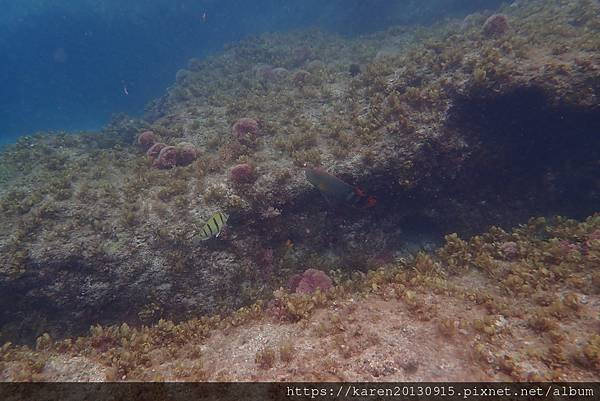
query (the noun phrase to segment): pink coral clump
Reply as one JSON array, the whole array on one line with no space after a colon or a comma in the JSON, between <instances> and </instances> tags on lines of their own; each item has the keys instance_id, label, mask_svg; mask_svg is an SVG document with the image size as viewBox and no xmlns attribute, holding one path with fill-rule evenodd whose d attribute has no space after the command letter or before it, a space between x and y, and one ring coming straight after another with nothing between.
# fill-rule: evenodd
<instances>
[{"instance_id":1,"label":"pink coral clump","mask_svg":"<svg viewBox=\"0 0 600 401\"><path fill-rule=\"evenodd\" d=\"M258 135L259 131L259 126L258 122L254 119L250 118L241 118L232 126L232 135L239 141L243 143L251 143L255 141Z\"/></svg>"},{"instance_id":2,"label":"pink coral clump","mask_svg":"<svg viewBox=\"0 0 600 401\"><path fill-rule=\"evenodd\" d=\"M506 241L508 242L503 242L499 247L502 253L509 259L513 259L517 257L519 253L519 251L518 244L512 241Z\"/></svg>"},{"instance_id":3,"label":"pink coral clump","mask_svg":"<svg viewBox=\"0 0 600 401\"><path fill-rule=\"evenodd\" d=\"M272 70L274 76L276 80L280 81L285 79L289 75L289 71L286 69L282 67L277 67Z\"/></svg>"},{"instance_id":4,"label":"pink coral clump","mask_svg":"<svg viewBox=\"0 0 600 401\"><path fill-rule=\"evenodd\" d=\"M256 256L256 260L258 268L258 273L260 277L264 280L268 280L273 277L274 257L274 252L272 248L265 248L267 249L259 250Z\"/></svg>"},{"instance_id":5,"label":"pink coral clump","mask_svg":"<svg viewBox=\"0 0 600 401\"><path fill-rule=\"evenodd\" d=\"M153 162L157 159L162 149L169 146L163 143L156 143L150 147L147 151L146 154L150 159Z\"/></svg>"},{"instance_id":6,"label":"pink coral clump","mask_svg":"<svg viewBox=\"0 0 600 401\"><path fill-rule=\"evenodd\" d=\"M310 72L303 70L298 70L294 75L292 78L292 81L296 87L302 87L307 84L311 77L311 76Z\"/></svg>"},{"instance_id":7,"label":"pink coral clump","mask_svg":"<svg viewBox=\"0 0 600 401\"><path fill-rule=\"evenodd\" d=\"M275 80L276 77L272 66L267 64L263 64L261 65L260 65L255 68L255 72L258 79L262 81L271 81Z\"/></svg>"},{"instance_id":8,"label":"pink coral clump","mask_svg":"<svg viewBox=\"0 0 600 401\"><path fill-rule=\"evenodd\" d=\"M304 294L313 292L319 289L325 291L332 287L332 281L323 271L311 268L306 270L301 276L297 275L290 277L288 284L290 288L295 290L296 293Z\"/></svg>"},{"instance_id":9,"label":"pink coral clump","mask_svg":"<svg viewBox=\"0 0 600 401\"><path fill-rule=\"evenodd\" d=\"M580 251L580 248L578 244L572 243L570 241L566 240L560 240L559 242L559 246L562 252L566 255L567 255L571 253Z\"/></svg>"},{"instance_id":10,"label":"pink coral clump","mask_svg":"<svg viewBox=\"0 0 600 401\"><path fill-rule=\"evenodd\" d=\"M161 149L159 154L157 158L153 162L153 167L163 169L167 169L175 167L177 164L178 151L176 147L172 146L166 146Z\"/></svg>"},{"instance_id":11,"label":"pink coral clump","mask_svg":"<svg viewBox=\"0 0 600 401\"><path fill-rule=\"evenodd\" d=\"M586 241L586 245L591 246L593 242L600 240L600 229L598 229L588 235L588 237Z\"/></svg>"},{"instance_id":12,"label":"pink coral clump","mask_svg":"<svg viewBox=\"0 0 600 401\"><path fill-rule=\"evenodd\" d=\"M311 48L307 46L300 46L302 47L295 48L292 53L292 63L297 66L301 65L302 64L313 57L313 53Z\"/></svg>"},{"instance_id":13,"label":"pink coral clump","mask_svg":"<svg viewBox=\"0 0 600 401\"><path fill-rule=\"evenodd\" d=\"M280 82L287 78L290 72L285 68L281 67L274 67L270 65L266 64L262 64L255 67L254 70L257 79L263 83L274 82Z\"/></svg>"},{"instance_id":14,"label":"pink coral clump","mask_svg":"<svg viewBox=\"0 0 600 401\"><path fill-rule=\"evenodd\" d=\"M262 264L266 266L272 266L274 261L274 252L272 248L266 248L268 249L264 249L260 258L261 265Z\"/></svg>"},{"instance_id":15,"label":"pink coral clump","mask_svg":"<svg viewBox=\"0 0 600 401\"><path fill-rule=\"evenodd\" d=\"M588 236L582 247L582 252L587 255L589 252L589 250L594 248L594 247L598 248L598 243L600 243L600 230L595 230L595 231L588 235Z\"/></svg>"},{"instance_id":16,"label":"pink coral clump","mask_svg":"<svg viewBox=\"0 0 600 401\"><path fill-rule=\"evenodd\" d=\"M199 151L191 144L187 143L182 143L177 146L177 151L176 166L186 166L190 164L197 159L199 155Z\"/></svg>"},{"instance_id":17,"label":"pink coral clump","mask_svg":"<svg viewBox=\"0 0 600 401\"><path fill-rule=\"evenodd\" d=\"M287 282L287 286L290 291L295 291L303 277L301 274L295 274L290 277L289 278Z\"/></svg>"},{"instance_id":18,"label":"pink coral clump","mask_svg":"<svg viewBox=\"0 0 600 401\"><path fill-rule=\"evenodd\" d=\"M500 36L507 32L510 28L507 16L503 14L494 14L488 18L485 22L483 26L483 31L486 36Z\"/></svg>"},{"instance_id":19,"label":"pink coral clump","mask_svg":"<svg viewBox=\"0 0 600 401\"><path fill-rule=\"evenodd\" d=\"M283 304L279 299L274 299L267 303L266 311L276 320L283 322L289 320L289 315L286 308Z\"/></svg>"},{"instance_id":20,"label":"pink coral clump","mask_svg":"<svg viewBox=\"0 0 600 401\"><path fill-rule=\"evenodd\" d=\"M145 151L146 151L152 147L152 146L158 142L158 139L155 134L151 131L146 131L141 133L138 137L137 142L140 147Z\"/></svg>"},{"instance_id":21,"label":"pink coral clump","mask_svg":"<svg viewBox=\"0 0 600 401\"><path fill-rule=\"evenodd\" d=\"M230 179L233 183L238 185L252 183L256 178L253 167L247 163L239 164L235 166L230 170L229 175Z\"/></svg>"},{"instance_id":22,"label":"pink coral clump","mask_svg":"<svg viewBox=\"0 0 600 401\"><path fill-rule=\"evenodd\" d=\"M179 144L177 147L168 145L163 143L156 143L148 149L146 153L152 163L152 167L164 169L172 168L176 166L183 166L188 165L198 158L199 152L193 145L186 143Z\"/></svg>"}]
</instances>

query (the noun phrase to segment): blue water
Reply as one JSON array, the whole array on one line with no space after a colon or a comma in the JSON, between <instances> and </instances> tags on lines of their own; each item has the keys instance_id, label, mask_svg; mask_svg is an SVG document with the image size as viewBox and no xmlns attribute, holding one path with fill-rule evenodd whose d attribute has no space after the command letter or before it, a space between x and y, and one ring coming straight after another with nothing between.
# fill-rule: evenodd
<instances>
[{"instance_id":1,"label":"blue water","mask_svg":"<svg viewBox=\"0 0 600 401\"><path fill-rule=\"evenodd\" d=\"M115 112L140 116L147 102L161 95L174 80L175 73L192 57L202 57L220 50L225 43L236 41L248 35L312 26L346 35L356 35L380 30L394 24L411 23L430 23L438 19L465 14L479 8L494 8L502 2L495 0L328 0L222 0L151 0L141 1L103 0L0 0L0 137L0 146L20 136L43 130L71 131L100 129Z\"/></svg>"}]
</instances>

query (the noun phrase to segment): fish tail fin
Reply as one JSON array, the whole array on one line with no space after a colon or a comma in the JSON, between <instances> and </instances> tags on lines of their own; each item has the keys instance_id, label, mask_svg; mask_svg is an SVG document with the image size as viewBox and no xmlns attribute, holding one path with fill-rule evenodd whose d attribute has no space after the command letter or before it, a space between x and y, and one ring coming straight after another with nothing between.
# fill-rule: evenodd
<instances>
[{"instance_id":1,"label":"fish tail fin","mask_svg":"<svg viewBox=\"0 0 600 401\"><path fill-rule=\"evenodd\" d=\"M377 201L376 197L369 195L366 194L363 190L358 187L357 186L354 190L355 195L357 200L355 204L357 207L364 208L370 208L376 205Z\"/></svg>"},{"instance_id":2,"label":"fish tail fin","mask_svg":"<svg viewBox=\"0 0 600 401\"><path fill-rule=\"evenodd\" d=\"M373 196L368 196L367 199L366 203L364 207L365 208L370 208L375 206L377 202L377 198Z\"/></svg>"}]
</instances>

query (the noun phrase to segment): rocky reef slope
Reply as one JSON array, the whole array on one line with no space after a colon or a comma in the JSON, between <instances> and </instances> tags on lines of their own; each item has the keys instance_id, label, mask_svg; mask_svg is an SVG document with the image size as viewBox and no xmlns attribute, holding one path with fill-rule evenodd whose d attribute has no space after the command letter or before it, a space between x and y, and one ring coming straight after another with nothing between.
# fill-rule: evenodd
<instances>
[{"instance_id":1,"label":"rocky reef slope","mask_svg":"<svg viewBox=\"0 0 600 401\"><path fill-rule=\"evenodd\" d=\"M527 220L530 216L560 214L583 218L599 210L598 162L600 119L598 111L600 21L597 1L520 1L495 16L479 14L431 28L400 27L352 40L313 31L255 37L231 46L212 59L190 61L166 95L151 104L143 121L118 117L99 134L37 136L23 139L0 154L0 187L2 222L0 229L0 340L30 341L47 331L53 337L83 333L91 324L125 322L134 325L156 323L160 317L177 320L228 311L267 298L294 273L316 267L344 280L353 273L395 261L418 248L432 249L436 239L449 232L472 234L494 224L508 227ZM377 206L367 210L331 209L303 175L303 166L319 166L378 198ZM165 144L189 143L200 151L197 160L188 166L155 169L135 140L144 130L152 130ZM199 243L190 237L217 210L232 216L219 239ZM258 132L231 130L242 117L256 120ZM249 165L251 173L242 178L231 172L235 165Z\"/></svg>"},{"instance_id":2,"label":"rocky reef slope","mask_svg":"<svg viewBox=\"0 0 600 401\"><path fill-rule=\"evenodd\" d=\"M324 292L319 290L308 294L293 294L281 289L275 291L273 300L243 308L227 316L201 317L176 324L168 320L160 320L156 325L133 328L126 324L110 326L94 325L86 336L58 341L45 334L37 339L35 349L7 344L0 348L0 380L89 381L151 380L156 381L202 380L235 381L472 381L476 380L597 381L600 374L600 338L598 320L600 309L600 216L596 215L583 222L561 219L551 222L538 218L508 233L496 227L465 242L455 235L446 236L445 244L431 256L424 253L351 278Z\"/></svg>"}]
</instances>

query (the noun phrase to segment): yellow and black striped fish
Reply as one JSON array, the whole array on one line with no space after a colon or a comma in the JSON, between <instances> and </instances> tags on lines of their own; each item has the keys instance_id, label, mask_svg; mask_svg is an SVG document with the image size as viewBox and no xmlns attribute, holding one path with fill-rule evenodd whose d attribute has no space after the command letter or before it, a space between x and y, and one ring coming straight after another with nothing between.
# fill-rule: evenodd
<instances>
[{"instance_id":1,"label":"yellow and black striped fish","mask_svg":"<svg viewBox=\"0 0 600 401\"><path fill-rule=\"evenodd\" d=\"M213 237L218 237L221 232L227 221L229 216L226 214L221 212L217 212L212 215L200 230L199 233L199 240L207 240Z\"/></svg>"}]
</instances>

